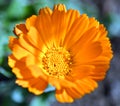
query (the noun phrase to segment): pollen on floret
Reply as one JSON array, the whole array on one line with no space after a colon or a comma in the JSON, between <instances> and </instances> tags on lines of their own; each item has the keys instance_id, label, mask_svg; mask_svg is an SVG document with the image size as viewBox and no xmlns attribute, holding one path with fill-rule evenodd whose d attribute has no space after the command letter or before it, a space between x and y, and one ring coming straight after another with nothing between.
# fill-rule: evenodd
<instances>
[{"instance_id":1,"label":"pollen on floret","mask_svg":"<svg viewBox=\"0 0 120 106\"><path fill-rule=\"evenodd\" d=\"M44 71L47 75L59 78L63 78L71 72L71 68L72 62L71 56L69 52L63 48L62 47L56 48L53 47L53 48L47 50L47 52L46 52L44 57L42 59L43 69Z\"/></svg>"}]
</instances>

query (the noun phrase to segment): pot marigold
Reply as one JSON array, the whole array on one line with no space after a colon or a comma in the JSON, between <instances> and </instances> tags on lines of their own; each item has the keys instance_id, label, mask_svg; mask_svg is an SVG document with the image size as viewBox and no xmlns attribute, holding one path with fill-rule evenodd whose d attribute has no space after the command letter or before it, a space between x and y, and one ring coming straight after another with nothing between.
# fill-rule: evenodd
<instances>
[{"instance_id":1,"label":"pot marigold","mask_svg":"<svg viewBox=\"0 0 120 106\"><path fill-rule=\"evenodd\" d=\"M86 94L91 92L98 86L97 81L103 80L110 65L110 61L112 57L112 53L111 46L109 39L107 36L107 32L104 26L98 22L95 18L90 18L85 14L81 14L77 11L72 9L66 10L65 5L61 4L57 4L59 5L55 5L53 11L47 7L40 10L38 15L34 15L27 19L25 24L20 24L15 26L14 31L16 37L11 36L9 42L9 46L13 53L9 57L9 66L12 67L12 71L17 77L16 83L21 86L28 89L31 92L37 95L42 94L48 85L49 84L56 88L56 94L55 92L56 97L59 102L73 102L75 99L80 98Z\"/></svg>"}]
</instances>

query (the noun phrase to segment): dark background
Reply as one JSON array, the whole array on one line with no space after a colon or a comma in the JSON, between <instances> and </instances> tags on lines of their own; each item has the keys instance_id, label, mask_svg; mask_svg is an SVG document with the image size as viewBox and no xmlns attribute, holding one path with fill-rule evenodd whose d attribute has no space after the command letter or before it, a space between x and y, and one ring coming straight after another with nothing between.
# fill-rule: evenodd
<instances>
[{"instance_id":1,"label":"dark background","mask_svg":"<svg viewBox=\"0 0 120 106\"><path fill-rule=\"evenodd\" d=\"M120 0L0 0L0 106L120 106ZM114 56L111 62L111 66L108 72L106 77L104 81L99 82L99 86L95 91L88 95L85 95L82 99L78 100L71 104L63 104L59 103L55 100L54 93L55 92L51 91L51 87L48 88L48 92L45 93L39 96L36 96L28 92L28 90L21 87L15 84L15 77L8 66L7 61L7 57L11 52L8 47L8 39L10 35L14 35L12 31L15 25L21 23L25 22L26 18L38 13L39 9L43 7L48 6L52 8L54 4L58 4L56 3L63 3L66 5L68 9L71 8L79 10L81 14L84 13L88 14L89 17L94 17L98 20L105 25L109 33L108 35L111 41L114 54Z\"/></svg>"}]
</instances>

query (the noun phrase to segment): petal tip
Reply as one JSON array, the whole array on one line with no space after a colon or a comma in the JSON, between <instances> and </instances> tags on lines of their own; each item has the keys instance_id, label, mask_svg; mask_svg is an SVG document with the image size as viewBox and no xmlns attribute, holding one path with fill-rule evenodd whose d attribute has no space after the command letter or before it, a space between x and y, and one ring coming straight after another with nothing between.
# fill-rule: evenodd
<instances>
[{"instance_id":1,"label":"petal tip","mask_svg":"<svg viewBox=\"0 0 120 106\"><path fill-rule=\"evenodd\" d=\"M66 8L67 7L63 4L59 4L54 6L54 10L63 11L67 11Z\"/></svg>"}]
</instances>

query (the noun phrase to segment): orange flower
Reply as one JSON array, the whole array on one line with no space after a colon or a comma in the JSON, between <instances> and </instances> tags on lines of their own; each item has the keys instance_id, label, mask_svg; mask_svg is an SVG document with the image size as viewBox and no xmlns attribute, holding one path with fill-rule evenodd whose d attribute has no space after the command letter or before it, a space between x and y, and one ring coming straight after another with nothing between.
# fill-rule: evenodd
<instances>
[{"instance_id":1,"label":"orange flower","mask_svg":"<svg viewBox=\"0 0 120 106\"><path fill-rule=\"evenodd\" d=\"M9 66L12 67L12 71L17 77L16 83L21 86L27 88L31 92L37 95L42 94L48 85L49 83L56 88L56 97L59 102L73 102L75 99L80 98L86 94L91 92L98 86L97 81L103 80L108 69L110 65L110 61L112 57L111 45L107 36L107 32L103 25L101 24L93 18L88 18L87 14L81 14L77 11L71 9L67 11L65 5L59 4L54 7L53 11L47 7L40 10L38 16L34 15L27 19L25 24L20 24L15 26L14 32L16 37L10 36L9 46L13 53L9 57Z\"/></svg>"}]
</instances>

